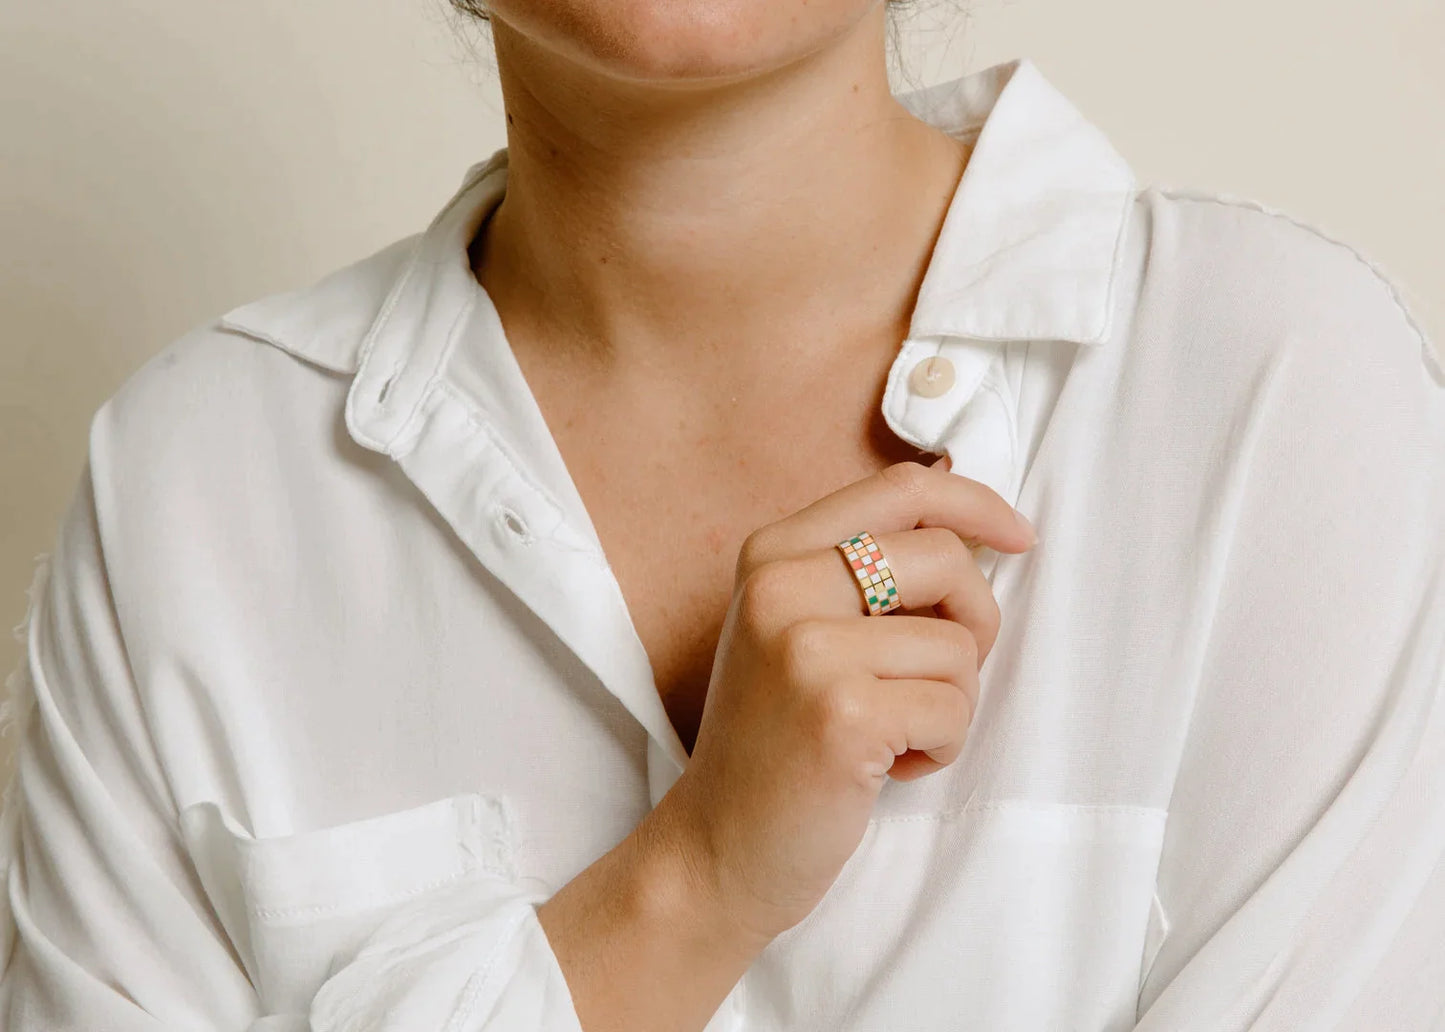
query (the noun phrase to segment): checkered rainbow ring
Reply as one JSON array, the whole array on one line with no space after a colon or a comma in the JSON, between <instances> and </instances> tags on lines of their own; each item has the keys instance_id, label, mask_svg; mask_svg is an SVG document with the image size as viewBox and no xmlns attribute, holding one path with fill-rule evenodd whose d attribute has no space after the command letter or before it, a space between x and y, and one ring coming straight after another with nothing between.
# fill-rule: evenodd
<instances>
[{"instance_id":1,"label":"checkered rainbow ring","mask_svg":"<svg viewBox=\"0 0 1445 1032\"><path fill-rule=\"evenodd\" d=\"M882 615L902 606L890 567L877 543L869 532L864 531L837 544L856 576L862 590L869 614L873 616Z\"/></svg>"}]
</instances>

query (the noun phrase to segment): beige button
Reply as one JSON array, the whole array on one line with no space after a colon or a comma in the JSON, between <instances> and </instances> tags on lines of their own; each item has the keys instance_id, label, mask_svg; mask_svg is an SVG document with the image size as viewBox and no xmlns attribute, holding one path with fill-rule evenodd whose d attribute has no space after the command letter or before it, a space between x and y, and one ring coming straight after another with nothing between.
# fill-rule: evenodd
<instances>
[{"instance_id":1,"label":"beige button","mask_svg":"<svg viewBox=\"0 0 1445 1032\"><path fill-rule=\"evenodd\" d=\"M932 356L921 361L914 366L909 375L909 386L913 393L922 397L932 398L940 396L950 390L954 383L955 375L953 364L948 358L940 356Z\"/></svg>"}]
</instances>

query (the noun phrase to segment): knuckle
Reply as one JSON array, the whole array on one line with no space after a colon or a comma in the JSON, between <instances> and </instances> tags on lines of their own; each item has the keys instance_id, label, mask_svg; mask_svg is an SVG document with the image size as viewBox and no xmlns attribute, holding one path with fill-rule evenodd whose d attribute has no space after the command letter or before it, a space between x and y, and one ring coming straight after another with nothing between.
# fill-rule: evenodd
<instances>
[{"instance_id":1,"label":"knuckle","mask_svg":"<svg viewBox=\"0 0 1445 1032\"><path fill-rule=\"evenodd\" d=\"M739 589L739 617L744 624L755 627L768 625L773 617L786 602L790 578L789 571L781 561L770 561L753 567L744 578Z\"/></svg>"},{"instance_id":2,"label":"knuckle","mask_svg":"<svg viewBox=\"0 0 1445 1032\"><path fill-rule=\"evenodd\" d=\"M951 635L954 647L957 651L960 662L976 662L979 650L978 638L971 629L961 624L948 622L948 627L952 628Z\"/></svg>"},{"instance_id":3,"label":"knuckle","mask_svg":"<svg viewBox=\"0 0 1445 1032\"><path fill-rule=\"evenodd\" d=\"M963 540L955 531L947 527L933 526L914 528L911 534L916 535L931 555L943 561L956 564L972 558L972 553Z\"/></svg>"},{"instance_id":4,"label":"knuckle","mask_svg":"<svg viewBox=\"0 0 1445 1032\"><path fill-rule=\"evenodd\" d=\"M984 585L975 583L978 574L970 574L968 590L974 603L968 628L979 642L992 642L996 637L1002 624L1002 613L996 596ZM956 533L946 528L927 527L915 529L914 534L925 535L925 546L943 563L954 563L961 571L965 563L972 564L974 560L972 550Z\"/></svg>"},{"instance_id":5,"label":"knuckle","mask_svg":"<svg viewBox=\"0 0 1445 1032\"><path fill-rule=\"evenodd\" d=\"M813 695L812 715L814 728L821 740L834 741L845 739L856 730L864 726L867 720L866 706L860 694L843 683L835 683L826 690Z\"/></svg>"},{"instance_id":6,"label":"knuckle","mask_svg":"<svg viewBox=\"0 0 1445 1032\"><path fill-rule=\"evenodd\" d=\"M910 499L915 498L925 492L929 470L919 462L909 460L893 464L883 468L879 475L897 492Z\"/></svg>"},{"instance_id":7,"label":"knuckle","mask_svg":"<svg viewBox=\"0 0 1445 1032\"><path fill-rule=\"evenodd\" d=\"M735 571L735 579L741 581L766 562L775 552L772 543L773 532L769 524L750 532L740 546Z\"/></svg>"},{"instance_id":8,"label":"knuckle","mask_svg":"<svg viewBox=\"0 0 1445 1032\"><path fill-rule=\"evenodd\" d=\"M808 675L818 669L824 657L829 654L828 627L821 621L806 619L792 623L784 629L779 638L779 655L785 676L791 681L798 682L808 680Z\"/></svg>"}]
</instances>

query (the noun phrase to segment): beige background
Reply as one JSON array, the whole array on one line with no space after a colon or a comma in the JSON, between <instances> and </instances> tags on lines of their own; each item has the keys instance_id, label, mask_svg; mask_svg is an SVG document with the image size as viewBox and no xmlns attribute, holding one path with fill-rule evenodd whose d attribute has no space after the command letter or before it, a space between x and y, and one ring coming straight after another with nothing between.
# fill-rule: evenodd
<instances>
[{"instance_id":1,"label":"beige background","mask_svg":"<svg viewBox=\"0 0 1445 1032\"><path fill-rule=\"evenodd\" d=\"M442 0L255 0L239 5L176 0L48 1L0 0L0 507L0 615L10 627L24 616L34 556L50 550L57 521L80 473L90 416L132 370L184 330L245 300L304 283L424 226L470 166L505 141L486 35L462 30ZM926 0L903 24L904 59L911 80L921 85L1025 54L1112 137L1146 183L1223 191L1277 206L1360 248L1389 271L1437 343L1445 338L1445 199L1445 4L1438 0L1195 0L974 0L966 12L958 2ZM20 644L0 634L0 672L20 662ZM0 764L8 763L11 740L0 741Z\"/></svg>"}]
</instances>

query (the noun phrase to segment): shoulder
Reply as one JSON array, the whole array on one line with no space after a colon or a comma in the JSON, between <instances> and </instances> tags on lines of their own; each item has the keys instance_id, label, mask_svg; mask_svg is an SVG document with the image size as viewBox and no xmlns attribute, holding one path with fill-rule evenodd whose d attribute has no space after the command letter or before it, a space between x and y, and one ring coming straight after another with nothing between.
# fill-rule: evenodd
<instances>
[{"instance_id":1,"label":"shoulder","mask_svg":"<svg viewBox=\"0 0 1445 1032\"><path fill-rule=\"evenodd\" d=\"M1364 518L1364 509L1395 514L1399 535L1415 534L1425 548L1445 517L1445 375L1437 348L1404 300L1399 284L1361 249L1286 213L1229 195L1151 187L1138 193L1129 253L1138 292L1121 300L1128 325L1101 369L1113 379L1102 393L1110 434L1128 438L1129 470L1143 468L1178 475L1177 492L1199 491L1200 503L1262 504L1300 528L1322 518L1343 523Z\"/></svg>"},{"instance_id":2,"label":"shoulder","mask_svg":"<svg viewBox=\"0 0 1445 1032\"><path fill-rule=\"evenodd\" d=\"M1351 388L1363 407L1392 400L1426 419L1445 420L1445 357L1410 308L1400 283L1360 247L1285 211L1239 196L1193 189L1152 186L1140 191L1136 201L1146 227L1137 317L1141 328L1181 358L1193 373L1229 377L1234 371L1252 381L1270 369L1315 383L1328 376Z\"/></svg>"},{"instance_id":3,"label":"shoulder","mask_svg":"<svg viewBox=\"0 0 1445 1032\"><path fill-rule=\"evenodd\" d=\"M1307 450L1313 463L1355 476L1364 467L1374 468L1374 483L1409 469L1411 477L1440 479L1445 455L1445 372L1441 351L1407 304L1401 284L1360 247L1284 211L1229 194L1153 186L1138 193L1140 276L1130 343L1133 381L1149 412L1196 412L1201 425L1214 427L1222 448L1246 435L1275 443L1279 460Z\"/></svg>"},{"instance_id":4,"label":"shoulder","mask_svg":"<svg viewBox=\"0 0 1445 1032\"><path fill-rule=\"evenodd\" d=\"M189 327L134 369L94 413L90 429L91 459L100 465L115 461L142 462L163 472L166 462L212 462L228 450L256 446L262 439L282 436L299 445L298 437L317 432L340 413L365 337L420 235L414 234L331 271L307 285L259 297Z\"/></svg>"},{"instance_id":5,"label":"shoulder","mask_svg":"<svg viewBox=\"0 0 1445 1032\"><path fill-rule=\"evenodd\" d=\"M359 480L367 481L381 459L354 442L345 431L344 408L360 347L405 260L414 236L326 274L312 285L263 297L189 327L136 367L93 413L88 429L86 472L102 535L115 563L122 563L141 579L158 580L166 558L213 552L221 540L234 549L265 548L277 518L319 514Z\"/></svg>"}]
</instances>

